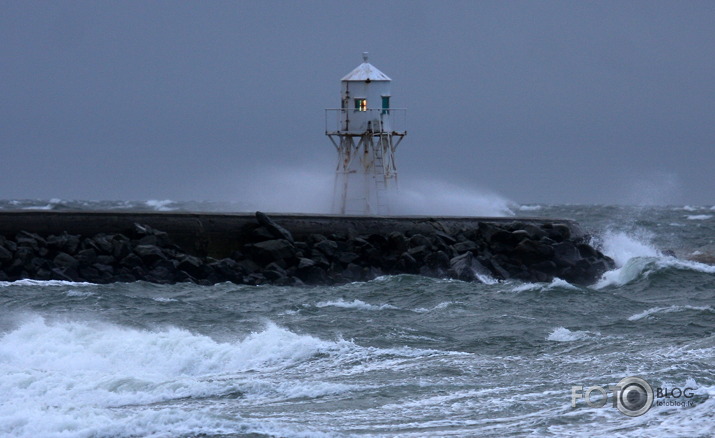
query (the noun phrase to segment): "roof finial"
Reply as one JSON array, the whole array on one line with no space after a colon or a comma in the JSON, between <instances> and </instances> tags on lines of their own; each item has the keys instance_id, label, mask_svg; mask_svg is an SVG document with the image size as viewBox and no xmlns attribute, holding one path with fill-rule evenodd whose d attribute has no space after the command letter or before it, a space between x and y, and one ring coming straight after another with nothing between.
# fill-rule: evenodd
<instances>
[{"instance_id":1,"label":"roof finial","mask_svg":"<svg viewBox=\"0 0 715 438\"><path fill-rule=\"evenodd\" d=\"M364 62L367 62L368 60L368 52L363 52L362 55Z\"/></svg>"}]
</instances>

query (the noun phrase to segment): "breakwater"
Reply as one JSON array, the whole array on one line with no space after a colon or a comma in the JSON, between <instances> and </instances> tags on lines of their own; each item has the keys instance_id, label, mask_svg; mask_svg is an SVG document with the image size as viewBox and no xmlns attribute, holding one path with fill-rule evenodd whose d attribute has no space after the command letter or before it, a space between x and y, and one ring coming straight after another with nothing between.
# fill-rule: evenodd
<instances>
[{"instance_id":1,"label":"breakwater","mask_svg":"<svg viewBox=\"0 0 715 438\"><path fill-rule=\"evenodd\" d=\"M158 283L192 282L210 284L227 281L249 284L331 284L368 280L381 275L406 273L437 277L450 277L467 281L516 279L526 281L549 281L556 277L578 284L591 284L605 271L614 267L613 261L591 245L589 236L573 221L557 219L450 217L369 217L359 216L234 214L174 213L60 212L15 211L0 213L0 281L28 278L46 280L53 279L101 283L142 280Z\"/></svg>"}]
</instances>

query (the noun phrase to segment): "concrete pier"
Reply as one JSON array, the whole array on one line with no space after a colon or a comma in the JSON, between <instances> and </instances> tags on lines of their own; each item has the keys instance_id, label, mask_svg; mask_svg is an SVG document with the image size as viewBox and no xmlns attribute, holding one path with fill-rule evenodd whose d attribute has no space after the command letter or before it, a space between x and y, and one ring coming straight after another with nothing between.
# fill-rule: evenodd
<instances>
[{"instance_id":1,"label":"concrete pier","mask_svg":"<svg viewBox=\"0 0 715 438\"><path fill-rule=\"evenodd\" d=\"M140 213L105 211L24 211L0 211L0 281L28 278L100 282L144 280L165 283L188 281L207 283L230 281L240 283L329 284L370 279L378 275L407 273L460 279L472 281L484 276L531 281L549 281L556 277L582 284L588 284L613 266L613 262L589 244L588 237L575 221L558 219L499 217L348 216L246 213L227 214L162 212Z\"/></svg>"},{"instance_id":2,"label":"concrete pier","mask_svg":"<svg viewBox=\"0 0 715 438\"><path fill-rule=\"evenodd\" d=\"M256 226L256 217L254 213L187 213L165 212L137 213L102 211L28 211L0 211L0 235L13 236L22 230L41 235L73 234L88 237L101 233L110 234L131 234L135 224L143 224L168 233L176 244L192 255L219 258L230 256L231 252L252 240L251 233ZM538 226L546 224L562 224L568 227L573 238L583 237L584 232L575 221L563 219L539 218L491 217L365 216L322 215L267 213L273 221L290 231L297 240L303 240L312 234L322 234L327 235L337 233L350 237L373 234L388 234L393 231L405 233L433 234L436 230L451 234L467 229L477 229L480 223L507 224L516 222Z\"/></svg>"}]
</instances>

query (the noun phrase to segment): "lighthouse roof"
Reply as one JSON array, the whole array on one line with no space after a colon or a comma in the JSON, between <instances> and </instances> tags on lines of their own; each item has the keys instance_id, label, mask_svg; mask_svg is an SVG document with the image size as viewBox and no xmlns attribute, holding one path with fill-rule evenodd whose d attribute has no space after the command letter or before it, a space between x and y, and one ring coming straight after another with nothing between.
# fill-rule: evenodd
<instances>
[{"instance_id":1,"label":"lighthouse roof","mask_svg":"<svg viewBox=\"0 0 715 438\"><path fill-rule=\"evenodd\" d=\"M391 79L373 65L367 62L367 52L363 53L364 62L357 67L341 79L341 81L363 81L367 80L374 81L391 81Z\"/></svg>"}]
</instances>

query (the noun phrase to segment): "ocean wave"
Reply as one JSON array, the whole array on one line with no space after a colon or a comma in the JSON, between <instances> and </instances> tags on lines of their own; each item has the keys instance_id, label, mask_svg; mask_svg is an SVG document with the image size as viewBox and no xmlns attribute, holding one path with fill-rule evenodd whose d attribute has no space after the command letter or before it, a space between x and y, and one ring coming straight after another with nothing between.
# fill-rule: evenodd
<instances>
[{"instance_id":1,"label":"ocean wave","mask_svg":"<svg viewBox=\"0 0 715 438\"><path fill-rule=\"evenodd\" d=\"M96 284L84 282L74 282L62 280L42 280L24 279L13 281L0 281L0 287L22 286L33 287L42 287L65 286L78 286L85 285L96 286Z\"/></svg>"},{"instance_id":2,"label":"ocean wave","mask_svg":"<svg viewBox=\"0 0 715 438\"><path fill-rule=\"evenodd\" d=\"M572 284L565 280L559 278L555 278L549 283L528 283L522 284L511 289L513 293L514 292L535 291L544 291L556 289L563 289L580 290L580 288Z\"/></svg>"},{"instance_id":3,"label":"ocean wave","mask_svg":"<svg viewBox=\"0 0 715 438\"><path fill-rule=\"evenodd\" d=\"M156 432L130 421L137 429L125 434L125 429L107 432L103 427L108 423L119 429L125 422L113 417L128 414L127 409L191 398L248 396L255 399L282 400L299 397L319 397L353 390L355 385L306 379L296 380L285 379L271 380L270 375L281 375L289 369L325 356L340 356L351 351L361 356L368 354L351 342L342 340L326 341L307 335L297 334L269 323L263 331L252 333L238 342L221 342L177 328L169 328L153 331L136 329L95 322L49 322L40 317L31 317L0 337L0 386L3 396L0 400L0 436L59 436L66 432L72 435L144 436ZM157 424L171 429L172 424L158 418ZM191 426L193 432L205 430Z\"/></svg>"},{"instance_id":4,"label":"ocean wave","mask_svg":"<svg viewBox=\"0 0 715 438\"><path fill-rule=\"evenodd\" d=\"M680 210L692 212L701 210L703 208L698 206L685 205L685 206L672 209L677 211Z\"/></svg>"},{"instance_id":5,"label":"ocean wave","mask_svg":"<svg viewBox=\"0 0 715 438\"><path fill-rule=\"evenodd\" d=\"M653 235L643 230L632 233L610 230L605 232L595 244L601 247L603 253L607 255L613 259L617 267L622 267L630 260L637 257L659 257L663 255L652 243Z\"/></svg>"},{"instance_id":6,"label":"ocean wave","mask_svg":"<svg viewBox=\"0 0 715 438\"><path fill-rule=\"evenodd\" d=\"M174 211L178 210L178 208L175 201L169 200L145 200L145 205L157 211Z\"/></svg>"},{"instance_id":7,"label":"ocean wave","mask_svg":"<svg viewBox=\"0 0 715 438\"><path fill-rule=\"evenodd\" d=\"M603 274L593 287L600 289L609 286L622 286L643 277L668 265L659 264L660 261L675 261L674 257L666 256L652 244L653 235L643 230L630 233L608 230L594 244L600 247L603 252L614 260L616 268Z\"/></svg>"},{"instance_id":8,"label":"ocean wave","mask_svg":"<svg viewBox=\"0 0 715 438\"><path fill-rule=\"evenodd\" d=\"M569 342L582 340L592 338L600 335L601 334L588 331L572 331L563 327L557 327L550 333L546 340L550 341L563 342Z\"/></svg>"},{"instance_id":9,"label":"ocean wave","mask_svg":"<svg viewBox=\"0 0 715 438\"><path fill-rule=\"evenodd\" d=\"M520 211L537 211L542 209L543 208L541 205L535 204L537 205L520 205L519 208Z\"/></svg>"},{"instance_id":10,"label":"ocean wave","mask_svg":"<svg viewBox=\"0 0 715 438\"><path fill-rule=\"evenodd\" d=\"M704 273L709 274L715 274L715 266L688 260L684 260L669 256L662 256L660 257L635 257L631 259L622 267L606 272L601 278L593 287L599 289L610 286L623 286L639 279L646 278L654 273L671 269Z\"/></svg>"},{"instance_id":11,"label":"ocean wave","mask_svg":"<svg viewBox=\"0 0 715 438\"><path fill-rule=\"evenodd\" d=\"M714 216L712 215L705 214L702 214L698 215L690 215L686 216L686 219L691 220L707 220L712 218Z\"/></svg>"},{"instance_id":12,"label":"ocean wave","mask_svg":"<svg viewBox=\"0 0 715 438\"><path fill-rule=\"evenodd\" d=\"M351 309L368 310L376 310L395 309L399 308L389 304L374 305L364 302L358 299L348 302L341 298L341 299L329 301L318 302L315 306L320 308L327 307L335 307Z\"/></svg>"},{"instance_id":13,"label":"ocean wave","mask_svg":"<svg viewBox=\"0 0 715 438\"><path fill-rule=\"evenodd\" d=\"M414 312L419 313L427 313L438 310L442 310L447 308L451 306L451 305L460 304L460 302L450 301L444 301L446 302L442 302L431 308L417 308L413 310Z\"/></svg>"},{"instance_id":14,"label":"ocean wave","mask_svg":"<svg viewBox=\"0 0 715 438\"><path fill-rule=\"evenodd\" d=\"M650 317L657 314L671 313L676 312L680 312L692 310L699 311L707 311L712 312L713 308L709 306L692 306L688 305L680 306L675 305L667 307L657 307L651 308L637 314L632 315L627 319L630 321L635 321Z\"/></svg>"},{"instance_id":15,"label":"ocean wave","mask_svg":"<svg viewBox=\"0 0 715 438\"><path fill-rule=\"evenodd\" d=\"M66 297L80 297L82 298L91 296L95 295L95 293L90 291L84 291L73 289L70 290L66 292Z\"/></svg>"}]
</instances>

